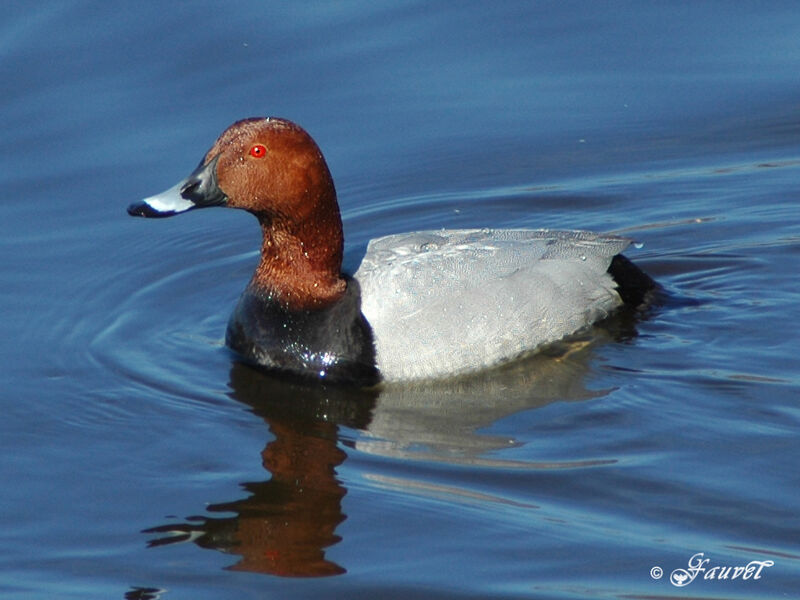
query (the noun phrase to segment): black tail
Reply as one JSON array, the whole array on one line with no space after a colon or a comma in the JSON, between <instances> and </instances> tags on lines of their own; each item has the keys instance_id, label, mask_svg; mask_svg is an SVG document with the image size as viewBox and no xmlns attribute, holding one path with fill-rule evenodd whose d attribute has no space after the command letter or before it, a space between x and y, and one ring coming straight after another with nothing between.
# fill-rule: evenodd
<instances>
[{"instance_id":1,"label":"black tail","mask_svg":"<svg viewBox=\"0 0 800 600\"><path fill-rule=\"evenodd\" d=\"M609 267L608 272L616 282L618 287L617 291L625 304L633 308L638 307L649 302L654 292L659 289L659 285L648 275L623 255L619 254L614 256Z\"/></svg>"}]
</instances>

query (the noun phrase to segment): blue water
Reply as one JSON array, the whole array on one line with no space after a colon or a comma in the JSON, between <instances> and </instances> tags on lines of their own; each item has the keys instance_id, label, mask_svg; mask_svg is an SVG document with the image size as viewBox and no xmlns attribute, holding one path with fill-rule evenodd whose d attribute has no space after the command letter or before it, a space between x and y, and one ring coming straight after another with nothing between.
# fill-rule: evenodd
<instances>
[{"instance_id":1,"label":"blue water","mask_svg":"<svg viewBox=\"0 0 800 600\"><path fill-rule=\"evenodd\" d=\"M2 234L0 349L4 387L0 400L0 597L7 598L245 599L252 598L794 598L800 581L798 278L800 251L800 86L798 80L800 14L793 3L391 3L111 3L6 3L0 27ZM663 302L638 318L616 318L544 353L466 380L390 388L373 393L303 387L260 375L238 364L222 345L226 320L255 263L260 234L252 216L214 209L156 222L127 218L127 203L168 187L191 171L222 129L239 117L280 115L302 124L322 147L337 183L351 267L370 238L393 232L442 227L550 227L626 233L644 245L628 254L667 290ZM758 579L703 579L754 561L763 564ZM683 587L670 584L670 574L706 557L705 570Z\"/></svg>"}]
</instances>

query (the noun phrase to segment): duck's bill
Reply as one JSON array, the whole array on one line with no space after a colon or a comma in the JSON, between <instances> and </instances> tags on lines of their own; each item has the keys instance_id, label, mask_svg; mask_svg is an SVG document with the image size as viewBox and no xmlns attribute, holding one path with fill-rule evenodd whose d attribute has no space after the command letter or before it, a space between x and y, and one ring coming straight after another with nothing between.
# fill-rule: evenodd
<instances>
[{"instance_id":1,"label":"duck's bill","mask_svg":"<svg viewBox=\"0 0 800 600\"><path fill-rule=\"evenodd\" d=\"M159 194L144 199L129 205L127 210L130 215L152 218L167 217L182 213L192 209L223 205L228 201L227 197L217 184L216 169L218 156L206 163L201 165L187 178L171 188Z\"/></svg>"},{"instance_id":2,"label":"duck's bill","mask_svg":"<svg viewBox=\"0 0 800 600\"><path fill-rule=\"evenodd\" d=\"M181 190L185 184L184 180L175 186L159 194L144 199L129 205L127 210L130 215L153 218L171 216L191 209L196 207L195 203L182 197Z\"/></svg>"}]
</instances>

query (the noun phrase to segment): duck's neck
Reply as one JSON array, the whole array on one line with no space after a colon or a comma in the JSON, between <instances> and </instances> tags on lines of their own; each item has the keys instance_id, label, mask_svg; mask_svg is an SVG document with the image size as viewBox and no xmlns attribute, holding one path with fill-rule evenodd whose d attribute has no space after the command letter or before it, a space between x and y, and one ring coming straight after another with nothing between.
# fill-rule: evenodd
<instances>
[{"instance_id":1,"label":"duck's neck","mask_svg":"<svg viewBox=\"0 0 800 600\"><path fill-rule=\"evenodd\" d=\"M326 307L342 297L346 290L346 283L341 274L343 243L342 226L338 208L334 200L332 206L314 211L314 217L301 221L273 216L259 215L263 236L261 259L250 283L252 291L268 296L292 310L312 310Z\"/></svg>"}]
</instances>

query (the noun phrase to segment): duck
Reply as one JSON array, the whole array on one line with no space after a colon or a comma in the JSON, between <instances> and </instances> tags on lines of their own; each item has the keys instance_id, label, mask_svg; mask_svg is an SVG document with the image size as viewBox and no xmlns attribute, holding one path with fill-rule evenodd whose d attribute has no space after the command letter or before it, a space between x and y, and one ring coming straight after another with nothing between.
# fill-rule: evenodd
<instances>
[{"instance_id":1,"label":"duck","mask_svg":"<svg viewBox=\"0 0 800 600\"><path fill-rule=\"evenodd\" d=\"M521 229L446 229L393 234L371 240L358 268L351 274L342 271L344 243L342 221L333 179L319 146L301 126L278 117L240 119L222 132L191 174L171 188L127 206L131 216L154 218L167 217L202 208L225 207L247 211L256 217L262 230L261 257L228 322L225 344L247 363L277 374L320 382L368 387L380 384L457 377L509 362L578 332L625 306L642 306L658 284L621 253L633 242L629 238L577 230Z\"/></svg>"}]
</instances>

